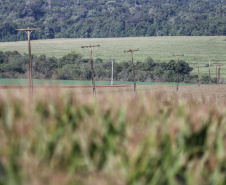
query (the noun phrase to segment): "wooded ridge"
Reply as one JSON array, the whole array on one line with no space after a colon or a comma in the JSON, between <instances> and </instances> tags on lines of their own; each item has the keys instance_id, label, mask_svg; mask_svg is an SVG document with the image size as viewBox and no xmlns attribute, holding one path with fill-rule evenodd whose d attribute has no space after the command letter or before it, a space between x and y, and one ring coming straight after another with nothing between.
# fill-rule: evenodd
<instances>
[{"instance_id":1,"label":"wooded ridge","mask_svg":"<svg viewBox=\"0 0 226 185\"><path fill-rule=\"evenodd\" d=\"M41 27L42 31L32 32L31 39L71 38L92 38L115 37L150 36L179 36L183 35L192 36L226 35L226 0L116 0L112 1L102 0L92 0L90 1L84 0L11 0L0 0L0 41L12 41L25 40L27 35L22 32L15 31L16 28L37 27Z\"/></svg>"}]
</instances>

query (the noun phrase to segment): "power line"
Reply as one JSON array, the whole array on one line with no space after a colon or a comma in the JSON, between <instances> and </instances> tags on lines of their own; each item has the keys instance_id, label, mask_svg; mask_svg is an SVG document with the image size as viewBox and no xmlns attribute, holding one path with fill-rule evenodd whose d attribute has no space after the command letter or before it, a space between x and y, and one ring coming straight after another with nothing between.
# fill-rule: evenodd
<instances>
[{"instance_id":1,"label":"power line","mask_svg":"<svg viewBox=\"0 0 226 185\"><path fill-rule=\"evenodd\" d=\"M62 51L63 50L68 51L70 49L61 49L50 46L47 45L43 43L39 43L49 48L56 49L54 50Z\"/></svg>"},{"instance_id":2,"label":"power line","mask_svg":"<svg viewBox=\"0 0 226 185\"><path fill-rule=\"evenodd\" d=\"M80 50L80 46L73 44L69 42L65 41L65 39L58 39L61 41L72 46L74 47L72 48L75 48L79 50Z\"/></svg>"},{"instance_id":3,"label":"power line","mask_svg":"<svg viewBox=\"0 0 226 185\"><path fill-rule=\"evenodd\" d=\"M71 43L65 41L65 38L64 41L61 37L59 40L72 46L77 47L78 47L78 46Z\"/></svg>"}]
</instances>

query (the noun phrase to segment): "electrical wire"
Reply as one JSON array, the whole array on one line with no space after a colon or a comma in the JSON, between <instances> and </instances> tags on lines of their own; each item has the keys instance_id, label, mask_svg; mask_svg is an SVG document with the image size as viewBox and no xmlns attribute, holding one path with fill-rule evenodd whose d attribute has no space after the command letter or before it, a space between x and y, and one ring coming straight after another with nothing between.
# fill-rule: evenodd
<instances>
[{"instance_id":1,"label":"electrical wire","mask_svg":"<svg viewBox=\"0 0 226 185\"><path fill-rule=\"evenodd\" d=\"M48 48L49 48L60 51L65 50L66 51L67 50L68 52L68 49L61 49L50 46L42 43L38 43L40 44Z\"/></svg>"}]
</instances>

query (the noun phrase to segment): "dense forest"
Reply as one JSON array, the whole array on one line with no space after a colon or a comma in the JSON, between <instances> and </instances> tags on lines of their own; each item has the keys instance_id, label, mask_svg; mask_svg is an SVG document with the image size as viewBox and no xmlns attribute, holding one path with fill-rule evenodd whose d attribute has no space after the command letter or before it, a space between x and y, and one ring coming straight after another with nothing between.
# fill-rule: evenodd
<instances>
[{"instance_id":1,"label":"dense forest","mask_svg":"<svg viewBox=\"0 0 226 185\"><path fill-rule=\"evenodd\" d=\"M47 57L44 55L38 56L32 55L33 73L33 78L40 79L53 79L76 80L91 80L90 60L83 58L80 54L75 51L71 51L71 52L63 57L58 59L54 57ZM177 63L173 60L166 62L159 63L148 57L145 61L140 61L135 63L134 67L135 69L136 81L157 82L177 82ZM28 65L29 63L27 54L22 55L17 51L12 51L4 52L0 51L0 78L28 78L29 69ZM127 61L119 63L114 63L114 79L120 81L133 81L133 77L131 61ZM97 59L94 61L95 79L98 80L110 80L112 71L112 61L105 62L101 59ZM180 61L179 70L180 78L180 82L196 82L197 76L190 75L190 73L193 69L189 64L184 61Z\"/></svg>"},{"instance_id":2,"label":"dense forest","mask_svg":"<svg viewBox=\"0 0 226 185\"><path fill-rule=\"evenodd\" d=\"M17 41L26 39L26 33L16 31L15 28L37 27L41 27L42 31L33 32L31 36L34 39L68 38L115 37L146 36L178 36L185 35L189 36L210 35L226 35L226 0L110 0L22 0L0 0L0 41Z\"/></svg>"}]
</instances>

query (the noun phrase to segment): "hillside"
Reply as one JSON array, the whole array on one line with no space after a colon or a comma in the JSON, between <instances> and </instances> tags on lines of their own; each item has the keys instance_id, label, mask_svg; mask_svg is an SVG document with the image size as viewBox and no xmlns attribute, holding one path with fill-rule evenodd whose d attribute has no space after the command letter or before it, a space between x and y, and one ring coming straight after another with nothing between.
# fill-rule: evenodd
<instances>
[{"instance_id":1,"label":"hillside","mask_svg":"<svg viewBox=\"0 0 226 185\"><path fill-rule=\"evenodd\" d=\"M82 0L9 0L0 0L0 41L10 41L25 40L27 35L22 32L17 32L14 28L35 27L41 27L42 31L32 33L32 39L70 38L92 38L115 37L146 36L169 36L167 35L176 36L187 35L185 36L203 35L207 36L211 35L226 35L226 1L222 0L154 0L117 0L113 1L101 0L94 0L92 1Z\"/></svg>"}]
</instances>

